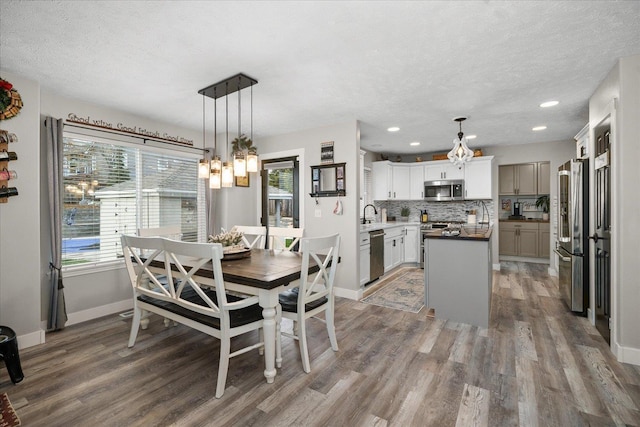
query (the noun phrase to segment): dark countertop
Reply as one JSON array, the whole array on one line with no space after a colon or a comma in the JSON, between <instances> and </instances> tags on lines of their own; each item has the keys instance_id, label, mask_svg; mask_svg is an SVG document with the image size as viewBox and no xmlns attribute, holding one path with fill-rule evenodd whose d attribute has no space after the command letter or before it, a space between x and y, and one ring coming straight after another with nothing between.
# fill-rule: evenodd
<instances>
[{"instance_id":1,"label":"dark countertop","mask_svg":"<svg viewBox=\"0 0 640 427\"><path fill-rule=\"evenodd\" d=\"M456 236L442 236L442 229L435 229L427 232L423 232L425 238L434 239L440 239L482 241L489 241L491 236L492 230L491 225L487 230L486 226L482 227L478 226L476 227L467 225L462 227L460 235Z\"/></svg>"}]
</instances>

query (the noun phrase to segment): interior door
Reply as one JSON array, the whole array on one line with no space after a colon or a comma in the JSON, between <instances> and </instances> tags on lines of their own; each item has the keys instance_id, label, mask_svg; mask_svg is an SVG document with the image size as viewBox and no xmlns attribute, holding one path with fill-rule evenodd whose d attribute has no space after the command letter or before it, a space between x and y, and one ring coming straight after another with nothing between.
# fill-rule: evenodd
<instances>
[{"instance_id":1,"label":"interior door","mask_svg":"<svg viewBox=\"0 0 640 427\"><path fill-rule=\"evenodd\" d=\"M299 219L299 203L300 199L299 178L299 163L296 157L267 160L262 162L262 169L261 173L262 181L262 213L261 224L267 227L267 236L269 227L295 228L299 228L300 224Z\"/></svg>"},{"instance_id":2,"label":"interior door","mask_svg":"<svg viewBox=\"0 0 640 427\"><path fill-rule=\"evenodd\" d=\"M611 199L610 130L610 126L596 133L595 192L594 196L595 204L595 234L589 238L595 242L595 326L608 343L610 343L610 329L609 325L611 304L610 298L611 294L611 242L610 238L611 226Z\"/></svg>"}]
</instances>

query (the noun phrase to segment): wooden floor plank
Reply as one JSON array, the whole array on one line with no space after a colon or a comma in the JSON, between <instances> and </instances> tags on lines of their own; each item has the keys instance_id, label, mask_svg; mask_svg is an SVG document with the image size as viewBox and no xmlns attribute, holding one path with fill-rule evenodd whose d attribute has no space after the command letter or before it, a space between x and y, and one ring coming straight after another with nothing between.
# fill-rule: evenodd
<instances>
[{"instance_id":1,"label":"wooden floor plank","mask_svg":"<svg viewBox=\"0 0 640 427\"><path fill-rule=\"evenodd\" d=\"M184 326L165 327L161 318L152 315L148 330L141 331L134 348L126 348L131 320L114 315L78 324L47 335L47 343L20 350L25 380L13 386L4 370L0 370L0 392L7 392L24 426L34 426L230 426L299 425L310 426L443 426L468 425L495 426L597 426L640 425L640 367L619 363L591 323L569 311L559 295L557 278L548 276L546 265L501 261L502 271L494 273L490 326L486 329L429 317L427 311L412 313L336 298L336 329L340 350L332 352L324 323L312 321L307 325L312 371L308 374L302 370L297 342L283 337L283 365L272 384L267 384L263 376L264 362L256 350L231 359L225 394L220 400L215 398L219 341ZM254 335L232 339L232 347L237 348L257 340Z\"/></svg>"}]
</instances>

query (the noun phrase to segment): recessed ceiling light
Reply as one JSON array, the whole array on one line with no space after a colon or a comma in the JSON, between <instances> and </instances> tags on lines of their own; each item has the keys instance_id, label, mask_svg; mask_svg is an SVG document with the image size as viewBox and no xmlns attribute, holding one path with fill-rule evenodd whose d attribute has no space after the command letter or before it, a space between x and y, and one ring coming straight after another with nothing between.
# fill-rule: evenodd
<instances>
[{"instance_id":1,"label":"recessed ceiling light","mask_svg":"<svg viewBox=\"0 0 640 427\"><path fill-rule=\"evenodd\" d=\"M559 104L559 102L554 100L555 101L550 101L544 102L540 104L540 107L545 108L551 107L555 106Z\"/></svg>"},{"instance_id":2,"label":"recessed ceiling light","mask_svg":"<svg viewBox=\"0 0 640 427\"><path fill-rule=\"evenodd\" d=\"M392 132L396 132L400 130L400 128L398 127L389 127L387 130L387 131Z\"/></svg>"},{"instance_id":3,"label":"recessed ceiling light","mask_svg":"<svg viewBox=\"0 0 640 427\"><path fill-rule=\"evenodd\" d=\"M545 126L537 126L532 128L532 131L541 131L547 129L547 127Z\"/></svg>"},{"instance_id":4,"label":"recessed ceiling light","mask_svg":"<svg viewBox=\"0 0 640 427\"><path fill-rule=\"evenodd\" d=\"M410 145L413 146L419 146L420 144L420 142L414 141L416 142L411 142Z\"/></svg>"},{"instance_id":5,"label":"recessed ceiling light","mask_svg":"<svg viewBox=\"0 0 640 427\"><path fill-rule=\"evenodd\" d=\"M477 135L466 135L466 138L469 139L473 139L477 138Z\"/></svg>"}]
</instances>

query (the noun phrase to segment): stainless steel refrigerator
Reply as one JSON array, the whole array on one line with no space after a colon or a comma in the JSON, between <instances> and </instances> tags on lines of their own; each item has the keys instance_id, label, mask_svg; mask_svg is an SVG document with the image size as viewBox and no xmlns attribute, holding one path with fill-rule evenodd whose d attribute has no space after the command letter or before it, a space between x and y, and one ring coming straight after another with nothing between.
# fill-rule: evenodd
<instances>
[{"instance_id":1,"label":"stainless steel refrigerator","mask_svg":"<svg viewBox=\"0 0 640 427\"><path fill-rule=\"evenodd\" d=\"M571 310L586 317L589 304L589 265L588 242L588 160L571 160L560 166L558 172L558 227L556 247L555 251L559 258L559 290L565 302Z\"/></svg>"}]
</instances>

